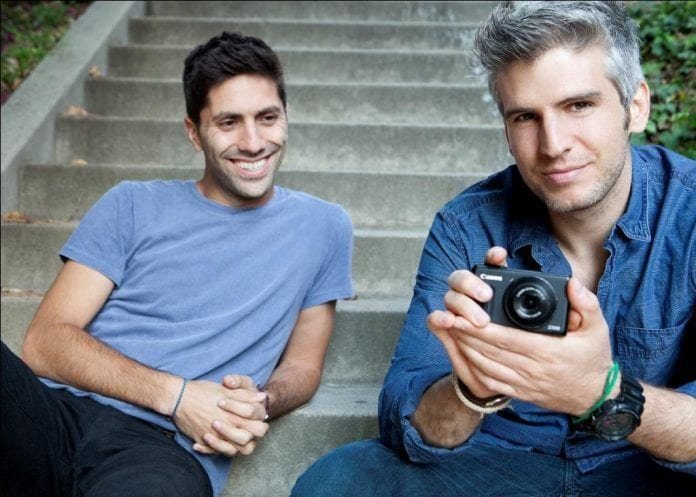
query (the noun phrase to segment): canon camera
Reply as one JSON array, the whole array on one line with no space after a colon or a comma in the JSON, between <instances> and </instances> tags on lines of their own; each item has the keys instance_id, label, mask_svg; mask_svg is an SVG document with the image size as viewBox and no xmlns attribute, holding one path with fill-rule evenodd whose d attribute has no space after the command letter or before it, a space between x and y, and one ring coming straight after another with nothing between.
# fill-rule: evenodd
<instances>
[{"instance_id":1,"label":"canon camera","mask_svg":"<svg viewBox=\"0 0 696 497\"><path fill-rule=\"evenodd\" d=\"M472 271L493 288L493 298L481 306L490 316L491 322L532 332L556 335L566 335L569 306L566 293L568 277L527 270L512 269L503 267L484 265L475 265Z\"/></svg>"}]
</instances>

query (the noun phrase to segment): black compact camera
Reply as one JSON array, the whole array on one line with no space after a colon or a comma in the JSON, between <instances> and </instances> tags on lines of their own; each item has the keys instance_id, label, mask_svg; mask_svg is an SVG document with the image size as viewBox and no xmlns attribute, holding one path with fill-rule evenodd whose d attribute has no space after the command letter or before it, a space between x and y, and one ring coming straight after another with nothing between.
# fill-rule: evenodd
<instances>
[{"instance_id":1,"label":"black compact camera","mask_svg":"<svg viewBox=\"0 0 696 497\"><path fill-rule=\"evenodd\" d=\"M532 332L556 335L566 335L569 306L566 293L568 277L527 270L522 270L486 265L475 265L472 271L493 288L493 297L490 301L480 304L490 317L492 322L506 326L517 328Z\"/></svg>"}]
</instances>

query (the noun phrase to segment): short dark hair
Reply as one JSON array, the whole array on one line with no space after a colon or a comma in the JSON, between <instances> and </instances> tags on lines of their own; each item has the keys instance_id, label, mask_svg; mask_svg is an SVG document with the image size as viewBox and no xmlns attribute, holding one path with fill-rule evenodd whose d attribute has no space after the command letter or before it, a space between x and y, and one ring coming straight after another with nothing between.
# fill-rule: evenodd
<instances>
[{"instance_id":1,"label":"short dark hair","mask_svg":"<svg viewBox=\"0 0 696 497\"><path fill-rule=\"evenodd\" d=\"M194 48L187 57L184 64L183 84L187 115L197 127L200 123L200 113L207 103L208 93L216 85L238 75L253 74L269 77L276 85L284 110L287 106L282 66L277 56L269 46L261 39L236 33L224 32L220 35L212 38L207 42Z\"/></svg>"}]
</instances>

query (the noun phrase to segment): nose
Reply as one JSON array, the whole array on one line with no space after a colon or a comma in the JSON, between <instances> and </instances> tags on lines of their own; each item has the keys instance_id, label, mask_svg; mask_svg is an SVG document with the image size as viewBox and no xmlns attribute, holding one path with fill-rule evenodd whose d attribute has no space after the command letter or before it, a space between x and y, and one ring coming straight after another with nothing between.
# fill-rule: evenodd
<instances>
[{"instance_id":1,"label":"nose","mask_svg":"<svg viewBox=\"0 0 696 497\"><path fill-rule=\"evenodd\" d=\"M238 148L240 151L252 156L259 154L264 150L263 140L255 123L245 124L238 142Z\"/></svg>"},{"instance_id":2,"label":"nose","mask_svg":"<svg viewBox=\"0 0 696 497\"><path fill-rule=\"evenodd\" d=\"M561 119L555 116L545 116L543 120L540 135L540 148L543 154L550 157L560 157L571 148L572 138L571 133L566 123Z\"/></svg>"}]
</instances>

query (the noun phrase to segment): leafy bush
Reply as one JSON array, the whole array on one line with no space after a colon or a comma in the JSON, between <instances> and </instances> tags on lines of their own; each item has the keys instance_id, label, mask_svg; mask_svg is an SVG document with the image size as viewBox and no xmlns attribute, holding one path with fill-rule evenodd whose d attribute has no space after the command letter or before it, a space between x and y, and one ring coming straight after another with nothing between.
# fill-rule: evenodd
<instances>
[{"instance_id":1,"label":"leafy bush","mask_svg":"<svg viewBox=\"0 0 696 497\"><path fill-rule=\"evenodd\" d=\"M628 7L629 14L639 23L642 46L641 50L642 64L646 79L652 91L651 104L651 117L645 132L632 138L635 143L651 143L663 145L692 158L696 158L696 33L696 1L679 2L664 1L660 2L629 2Z\"/></svg>"},{"instance_id":2,"label":"leafy bush","mask_svg":"<svg viewBox=\"0 0 696 497\"><path fill-rule=\"evenodd\" d=\"M89 3L84 1L47 1L35 2L1 1L2 42L1 67L2 100L3 103L42 59L57 43L70 26L71 22L85 10Z\"/></svg>"}]
</instances>

